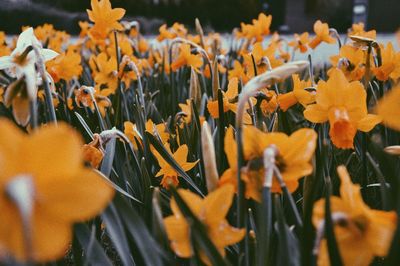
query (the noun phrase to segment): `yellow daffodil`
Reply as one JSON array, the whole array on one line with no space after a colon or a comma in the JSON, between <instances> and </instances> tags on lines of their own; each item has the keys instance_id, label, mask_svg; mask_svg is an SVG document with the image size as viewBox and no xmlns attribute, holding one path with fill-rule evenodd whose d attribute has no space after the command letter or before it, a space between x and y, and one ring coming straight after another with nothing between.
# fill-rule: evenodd
<instances>
[{"instance_id":1,"label":"yellow daffodil","mask_svg":"<svg viewBox=\"0 0 400 266\"><path fill-rule=\"evenodd\" d=\"M234 188L230 185L226 185L210 193L203 199L188 190L181 189L177 191L194 214L203 224L206 228L207 235L222 256L225 256L225 247L237 243L242 240L245 234L245 230L232 227L225 218L232 204L234 193ZM164 218L164 222L167 234L170 241L172 250L180 257L185 258L190 258L194 253L191 243L190 230L190 225L179 209L174 199L172 199L170 204L173 215ZM205 264L211 265L210 261L204 252L200 251L200 257Z\"/></svg>"},{"instance_id":2,"label":"yellow daffodil","mask_svg":"<svg viewBox=\"0 0 400 266\"><path fill-rule=\"evenodd\" d=\"M307 90L311 87L311 81L309 80L307 81L301 80L297 74L292 75L293 83L293 91L283 94L278 95L278 100L280 108L284 111L287 111L289 108L297 103L299 103L304 107L311 103L315 102L315 91L311 91Z\"/></svg>"},{"instance_id":3,"label":"yellow daffodil","mask_svg":"<svg viewBox=\"0 0 400 266\"><path fill-rule=\"evenodd\" d=\"M123 30L122 25L118 21L125 15L125 10L121 8L112 8L109 0L91 0L91 6L92 10L87 10L90 21L94 22L94 26L89 30L90 34L96 38L105 39L111 30Z\"/></svg>"},{"instance_id":4,"label":"yellow daffodil","mask_svg":"<svg viewBox=\"0 0 400 266\"><path fill-rule=\"evenodd\" d=\"M344 166L339 166L337 170L341 181L340 190L340 198L336 196L331 196L330 201L332 218L334 225L334 230L340 254L344 265L352 265L365 266L370 265L375 256L383 257L387 255L397 224L397 217L394 211L389 212L372 209L363 202L359 185L353 184L347 171ZM325 215L325 199L322 199L315 203L313 213L313 223L319 232L323 232L323 228ZM318 261L318 265L330 265L327 242L324 238L320 243Z\"/></svg>"},{"instance_id":5,"label":"yellow daffodil","mask_svg":"<svg viewBox=\"0 0 400 266\"><path fill-rule=\"evenodd\" d=\"M400 132L400 86L391 89L391 91L387 92L384 96L378 103L376 107L376 111L379 116L382 117L383 124Z\"/></svg>"},{"instance_id":6,"label":"yellow daffodil","mask_svg":"<svg viewBox=\"0 0 400 266\"><path fill-rule=\"evenodd\" d=\"M314 25L314 31L316 35L311 41L309 44L309 46L310 48L315 49L321 42L325 42L329 44L332 44L336 42L336 40L331 36L330 35L329 27L327 23L323 23L319 20L317 20Z\"/></svg>"},{"instance_id":7,"label":"yellow daffodil","mask_svg":"<svg viewBox=\"0 0 400 266\"><path fill-rule=\"evenodd\" d=\"M389 42L385 47L381 44L381 49L382 65L378 67L373 67L372 70L378 80L382 81L386 81L390 78L395 81L399 80L400 74L400 52L395 51L391 42Z\"/></svg>"},{"instance_id":8,"label":"yellow daffodil","mask_svg":"<svg viewBox=\"0 0 400 266\"><path fill-rule=\"evenodd\" d=\"M360 80L364 76L365 72L365 60L366 56L364 51L355 47L349 45L345 45L340 48L339 55L332 56L330 59L333 66L338 68L345 74L346 78L350 81ZM329 75L329 70L328 73Z\"/></svg>"},{"instance_id":9,"label":"yellow daffodil","mask_svg":"<svg viewBox=\"0 0 400 266\"><path fill-rule=\"evenodd\" d=\"M153 153L157 160L161 168L156 175L156 177L162 176L161 184L164 188L168 188L169 185L177 186L179 183L178 177L179 175L176 171L171 165L167 163L159 153L155 151ZM171 155L182 168L184 171L188 171L196 165L198 161L192 162L187 162L188 148L185 144L178 147L178 148L173 154L171 151L168 142L164 146Z\"/></svg>"},{"instance_id":10,"label":"yellow daffodil","mask_svg":"<svg viewBox=\"0 0 400 266\"><path fill-rule=\"evenodd\" d=\"M290 42L289 43L288 45L292 47L296 52L296 50L300 50L301 53L305 53L308 49L307 45L309 42L310 41L308 32L305 32L300 35L296 34L294 34L294 40Z\"/></svg>"},{"instance_id":11,"label":"yellow daffodil","mask_svg":"<svg viewBox=\"0 0 400 266\"><path fill-rule=\"evenodd\" d=\"M327 81L319 81L317 86L316 103L307 106L304 112L304 117L308 120L314 123L323 123L329 120L330 126L329 136L336 147L344 149L353 148L353 140L358 130L365 132L369 132L376 124L380 123L381 118L372 114L368 114L366 102L366 93L362 84L358 81L348 82L342 71L336 69L332 69L330 77Z\"/></svg>"},{"instance_id":12,"label":"yellow daffodil","mask_svg":"<svg viewBox=\"0 0 400 266\"><path fill-rule=\"evenodd\" d=\"M83 69L81 65L81 58L80 54L73 51L74 50L70 49L66 52L61 54L54 59L46 63L46 67L49 73L52 77L55 83L62 79L66 81L70 81L75 77L79 77L82 73Z\"/></svg>"},{"instance_id":13,"label":"yellow daffodil","mask_svg":"<svg viewBox=\"0 0 400 266\"><path fill-rule=\"evenodd\" d=\"M310 161L315 151L317 135L315 131L311 129L299 129L289 136L283 133L265 133L252 126L247 126L244 129L243 147L246 166L242 170L242 177L246 185L246 189L245 193L246 197L259 201L261 200L261 195L262 185L264 181L264 175L263 154L265 149L273 145L277 150L277 154L275 159L276 165L281 173L284 181L290 192L294 192L298 186L298 180L302 177L311 174L313 169ZM227 156L230 168L223 173L219 184L223 186L228 183L237 186L237 176L236 149L237 145L233 137L233 129L229 128L225 137L225 152ZM272 186L272 192L282 192L278 182L275 177Z\"/></svg>"},{"instance_id":14,"label":"yellow daffodil","mask_svg":"<svg viewBox=\"0 0 400 266\"><path fill-rule=\"evenodd\" d=\"M195 55L191 53L191 49L189 44L181 44L180 48L179 46L179 52L180 50L178 57L172 62L171 67L172 71L176 71L180 68L184 66L188 66L193 67L199 73L199 69L203 64L202 58L200 54Z\"/></svg>"},{"instance_id":15,"label":"yellow daffodil","mask_svg":"<svg viewBox=\"0 0 400 266\"><path fill-rule=\"evenodd\" d=\"M70 127L62 123L55 125L48 125L36 131L30 136L24 134L9 121L2 119L0 123L2 131L0 139L0 208L2 225L0 229L0 245L10 254L21 261L29 261L43 262L60 258L65 255L72 239L72 225L77 222L82 222L92 218L102 211L111 200L114 194L113 188L99 174L92 170L84 167L81 149L82 143L79 135ZM25 249L28 245L31 250L29 255ZM31 243L25 243L26 239ZM30 235L26 235L28 231Z\"/></svg>"}]
</instances>

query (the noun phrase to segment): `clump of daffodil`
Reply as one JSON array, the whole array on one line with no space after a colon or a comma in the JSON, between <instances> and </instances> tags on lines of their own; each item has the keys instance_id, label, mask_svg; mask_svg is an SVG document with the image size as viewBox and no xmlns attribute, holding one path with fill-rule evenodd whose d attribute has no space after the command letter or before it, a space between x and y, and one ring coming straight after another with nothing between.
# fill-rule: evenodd
<instances>
[{"instance_id":1,"label":"clump of daffodil","mask_svg":"<svg viewBox=\"0 0 400 266\"><path fill-rule=\"evenodd\" d=\"M231 227L225 217L231 206L234 194L234 188L230 185L226 185L210 193L203 199L189 190L181 189L177 191L194 214L203 224L206 228L207 234L210 239L218 250L221 255L225 257L225 247L237 243L242 240L245 234L245 230ZM171 205L172 215L164 218L164 222L167 234L170 241L172 250L180 257L185 258L191 258L194 254L194 250L191 243L190 229L190 225L177 206L175 199L171 199ZM200 250L199 254L202 261L208 265L212 265L203 251Z\"/></svg>"},{"instance_id":2,"label":"clump of daffodil","mask_svg":"<svg viewBox=\"0 0 400 266\"><path fill-rule=\"evenodd\" d=\"M24 134L8 120L0 119L0 125L2 132L0 136L0 208L2 224L0 228L0 245L10 254L21 261L35 261L40 263L64 257L72 239L72 225L77 222L82 222L92 218L101 212L111 200L114 194L114 190L108 182L94 170L84 167L83 155L81 149L82 145L80 137L72 128L62 123L57 126L53 124L39 129L31 135Z\"/></svg>"},{"instance_id":3,"label":"clump of daffodil","mask_svg":"<svg viewBox=\"0 0 400 266\"><path fill-rule=\"evenodd\" d=\"M264 173L263 158L264 150L272 146L277 150L275 159L276 165L282 176L284 181L290 192L294 192L298 186L298 180L302 177L311 174L313 170L310 161L315 151L317 135L315 131L311 129L302 129L298 130L289 136L284 133L265 133L252 126L246 126L244 130L243 146L244 158L246 166L240 170L242 174L242 178L246 185L245 197L260 201L261 195L262 185L264 181ZM225 152L227 156L230 168L225 171L222 176L219 183L222 186L229 183L237 186L237 144L234 138L233 132L233 128L229 128L225 136ZM272 185L272 192L282 192L279 183L275 178Z\"/></svg>"},{"instance_id":4,"label":"clump of daffodil","mask_svg":"<svg viewBox=\"0 0 400 266\"><path fill-rule=\"evenodd\" d=\"M370 265L375 256L384 257L388 253L397 224L397 217L395 211L382 211L372 209L364 203L360 190L360 186L352 183L350 176L344 166L339 166L337 170L341 181L340 190L340 197L335 196L331 196L330 200L332 220L334 224L334 231L340 254L344 265L354 265L365 266ZM315 203L313 211L313 223L317 230L317 246L315 247L318 254L318 265L330 265L327 242L323 237L325 212L325 199L321 199Z\"/></svg>"},{"instance_id":5,"label":"clump of daffodil","mask_svg":"<svg viewBox=\"0 0 400 266\"><path fill-rule=\"evenodd\" d=\"M304 117L308 120L314 123L323 123L329 121L330 127L329 135L334 145L339 148L345 149L354 148L353 141L358 129L359 131L368 132L374 128L382 120L378 115L368 114L366 99L366 92L359 81L348 82L343 72L337 69L332 69L328 81L318 81L316 96L315 95L316 103L308 105L304 112Z\"/></svg>"}]
</instances>

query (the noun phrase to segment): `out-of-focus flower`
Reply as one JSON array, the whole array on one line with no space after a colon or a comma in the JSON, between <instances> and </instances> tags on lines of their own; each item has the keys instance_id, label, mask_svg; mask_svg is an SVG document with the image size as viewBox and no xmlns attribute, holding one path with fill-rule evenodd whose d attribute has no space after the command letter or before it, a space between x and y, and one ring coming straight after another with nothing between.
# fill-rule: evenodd
<instances>
[{"instance_id":1,"label":"out-of-focus flower","mask_svg":"<svg viewBox=\"0 0 400 266\"><path fill-rule=\"evenodd\" d=\"M62 79L66 81L70 81L75 77L79 77L82 73L83 69L81 65L81 57L79 53L77 53L71 49L68 49L67 51L61 54L54 59L46 63L46 67L48 72L52 77L55 83Z\"/></svg>"},{"instance_id":2,"label":"out-of-focus flower","mask_svg":"<svg viewBox=\"0 0 400 266\"><path fill-rule=\"evenodd\" d=\"M241 31L239 34L240 37L244 37L250 40L255 39L258 43L258 41L262 41L264 37L270 34L270 28L272 20L272 15L268 15L268 16L262 13L260 13L258 17L258 19L253 19L252 24L249 24L241 23Z\"/></svg>"},{"instance_id":3,"label":"out-of-focus flower","mask_svg":"<svg viewBox=\"0 0 400 266\"><path fill-rule=\"evenodd\" d=\"M92 56L91 61L95 63L93 63L94 67L92 67L94 79L96 84L96 88L98 89L103 86L106 86L113 93L115 92L118 86L118 81L117 62L116 58L112 56L108 58L107 54L103 52L96 56Z\"/></svg>"},{"instance_id":4,"label":"out-of-focus flower","mask_svg":"<svg viewBox=\"0 0 400 266\"><path fill-rule=\"evenodd\" d=\"M331 214L334 225L334 230L340 254L344 265L356 265L365 266L370 265L375 256L384 257L388 253L397 224L397 217L394 211L386 211L374 210L364 203L362 197L359 185L353 184L347 171L344 166L339 166L337 170L341 180L340 191L341 197L331 196L330 200L331 210ZM321 234L324 229L325 211L325 199L321 199L315 203L313 211L313 224ZM319 248L318 265L329 265L329 256L326 238L321 240Z\"/></svg>"},{"instance_id":5,"label":"out-of-focus flower","mask_svg":"<svg viewBox=\"0 0 400 266\"><path fill-rule=\"evenodd\" d=\"M308 49L307 45L309 42L310 41L308 32L305 32L300 35L296 34L294 34L294 40L290 41L288 45L292 47L296 52L296 50L300 50L301 53L305 53Z\"/></svg>"},{"instance_id":6,"label":"out-of-focus flower","mask_svg":"<svg viewBox=\"0 0 400 266\"><path fill-rule=\"evenodd\" d=\"M375 40L376 38L376 32L377 31L373 30L366 32L364 28L364 23L360 22L359 23L355 23L353 24L351 29L349 29L348 37L349 36L358 36L367 38Z\"/></svg>"},{"instance_id":7,"label":"out-of-focus flower","mask_svg":"<svg viewBox=\"0 0 400 266\"><path fill-rule=\"evenodd\" d=\"M381 48L382 65L378 67L373 67L372 70L378 80L382 81L386 81L390 78L395 81L399 80L400 74L400 52L395 51L391 42L389 42L385 48L383 45L380 46Z\"/></svg>"},{"instance_id":8,"label":"out-of-focus flower","mask_svg":"<svg viewBox=\"0 0 400 266\"><path fill-rule=\"evenodd\" d=\"M388 92L384 96L378 103L376 107L376 112L382 119L384 125L388 127L392 128L400 132L400 86L396 86L398 87L393 88Z\"/></svg>"},{"instance_id":9,"label":"out-of-focus flower","mask_svg":"<svg viewBox=\"0 0 400 266\"><path fill-rule=\"evenodd\" d=\"M58 259L65 255L72 239L72 225L77 222L82 222L95 216L104 209L111 200L114 194L113 188L96 172L84 167L81 148L82 144L80 137L72 128L60 122L57 126L53 124L39 129L29 136L24 134L9 121L2 119L0 123L2 131L0 138L0 162L2 166L0 172L0 210L2 214L2 225L0 229L0 246L20 261L35 261L39 263ZM25 240L30 239L31 253L27 253ZM25 234L30 231L29 237Z\"/></svg>"},{"instance_id":10,"label":"out-of-focus flower","mask_svg":"<svg viewBox=\"0 0 400 266\"><path fill-rule=\"evenodd\" d=\"M191 49L189 44L180 44L179 51L180 51L178 56L175 60L171 65L172 72L173 71L175 71L183 66L190 66L198 72L199 72L199 68L203 65L203 61L201 55L199 54L196 55L191 53Z\"/></svg>"},{"instance_id":11,"label":"out-of-focus flower","mask_svg":"<svg viewBox=\"0 0 400 266\"><path fill-rule=\"evenodd\" d=\"M321 42L325 42L329 44L332 44L336 42L336 40L331 36L330 35L329 27L327 23L323 23L319 20L317 20L314 25L314 31L316 35L309 44L309 47L313 49L315 49Z\"/></svg>"},{"instance_id":12,"label":"out-of-focus flower","mask_svg":"<svg viewBox=\"0 0 400 266\"><path fill-rule=\"evenodd\" d=\"M106 39L110 31L114 30L118 30L123 31L123 26L118 22L124 15L126 11L122 8L112 8L109 0L91 0L91 6L92 10L87 10L90 21L94 22L94 26L88 32L96 39Z\"/></svg>"}]
</instances>

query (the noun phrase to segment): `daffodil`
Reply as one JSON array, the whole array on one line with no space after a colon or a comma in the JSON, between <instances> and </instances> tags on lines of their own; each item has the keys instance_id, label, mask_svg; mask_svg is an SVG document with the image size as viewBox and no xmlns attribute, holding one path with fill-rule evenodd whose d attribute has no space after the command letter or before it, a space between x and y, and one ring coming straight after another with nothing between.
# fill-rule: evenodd
<instances>
[{"instance_id":1,"label":"daffodil","mask_svg":"<svg viewBox=\"0 0 400 266\"><path fill-rule=\"evenodd\" d=\"M375 30L365 31L364 27L365 27L364 23L360 22L358 23L354 23L348 33L348 36L358 36L368 38L375 40L376 38L376 32Z\"/></svg>"},{"instance_id":2,"label":"daffodil","mask_svg":"<svg viewBox=\"0 0 400 266\"><path fill-rule=\"evenodd\" d=\"M298 186L298 180L302 177L311 174L313 170L310 161L315 151L317 135L315 131L311 129L300 129L296 131L289 136L284 133L265 133L252 126L246 126L244 129L243 143L244 159L247 165L241 171L243 180L246 184L246 189L245 193L246 197L259 201L261 200L261 195L262 185L264 181L264 171L263 158L264 150L270 147L275 147L277 152L275 158L276 165L282 175L284 181L290 192L294 192ZM237 176L236 149L237 145L233 137L233 131L230 127L226 133L225 142L225 152L227 156L230 168L224 172L220 180L220 185L224 185L227 183L233 184L237 187ZM272 192L282 192L278 182L274 177L272 187Z\"/></svg>"},{"instance_id":3,"label":"daffodil","mask_svg":"<svg viewBox=\"0 0 400 266\"><path fill-rule=\"evenodd\" d=\"M236 113L237 108L238 90L238 80L237 78L233 78L229 80L228 88L226 92L223 92L223 109L224 113L230 110L231 111L235 113ZM218 100L213 100L215 101L209 101L207 104L207 108L209 112L213 118L219 118L219 111Z\"/></svg>"},{"instance_id":4,"label":"daffodil","mask_svg":"<svg viewBox=\"0 0 400 266\"><path fill-rule=\"evenodd\" d=\"M235 60L233 64L233 68L232 69L228 71L228 75L229 79L231 79L235 77L242 81L245 85L249 79L249 78L246 73L245 69L242 65L238 60Z\"/></svg>"},{"instance_id":5,"label":"daffodil","mask_svg":"<svg viewBox=\"0 0 400 266\"><path fill-rule=\"evenodd\" d=\"M96 38L105 39L111 30L123 30L122 25L118 21L125 15L125 10L121 8L112 8L111 4L109 0L91 0L91 6L92 10L87 10L88 15L90 21L94 22L94 26L89 30L89 33Z\"/></svg>"},{"instance_id":6,"label":"daffodil","mask_svg":"<svg viewBox=\"0 0 400 266\"><path fill-rule=\"evenodd\" d=\"M72 225L77 222L81 222L91 219L102 211L112 199L114 192L112 186L96 172L84 167L81 149L82 144L80 136L70 127L63 123L47 125L39 129L29 136L24 134L8 120L1 119L0 124L2 131L0 138L0 208L2 225L0 229L0 246L5 248L6 252L21 261L35 261L41 263L63 257L69 247L72 237Z\"/></svg>"},{"instance_id":7,"label":"daffodil","mask_svg":"<svg viewBox=\"0 0 400 266\"><path fill-rule=\"evenodd\" d=\"M253 19L252 24L249 24L241 23L241 31L240 36L246 38L250 40L262 41L264 37L270 34L270 28L272 20L272 15L268 15L268 16L262 13L260 13L258 17L258 19Z\"/></svg>"},{"instance_id":8,"label":"daffodil","mask_svg":"<svg viewBox=\"0 0 400 266\"><path fill-rule=\"evenodd\" d=\"M315 90L310 90L311 84L311 80L305 81L300 79L298 74L292 75L293 83L293 90L287 93L278 95L278 100L280 108L284 111L287 111L289 108L297 103L299 103L304 107L311 103L315 102Z\"/></svg>"},{"instance_id":9,"label":"daffodil","mask_svg":"<svg viewBox=\"0 0 400 266\"><path fill-rule=\"evenodd\" d=\"M294 34L294 40L290 42L289 43L288 45L293 47L294 51L299 50L300 50L301 53L305 53L308 49L307 45L309 42L310 41L308 32L305 32L300 35L296 34Z\"/></svg>"},{"instance_id":10,"label":"daffodil","mask_svg":"<svg viewBox=\"0 0 400 266\"><path fill-rule=\"evenodd\" d=\"M94 56L90 59L93 62L92 67L95 83L96 81L96 88L99 89L102 85L106 87L113 92L115 92L118 86L118 78L117 65L117 61L115 57L108 57L106 53L101 53L95 57Z\"/></svg>"},{"instance_id":11,"label":"daffodil","mask_svg":"<svg viewBox=\"0 0 400 266\"><path fill-rule=\"evenodd\" d=\"M14 117L18 123L24 126L29 122L30 114L29 105L30 100L35 99L37 95L38 80L35 66L37 59L36 54L34 50L34 46L38 49L45 62L52 59L59 54L49 49L42 49L40 43L34 35L33 32L33 28L28 28L19 35L14 51L8 56L0 57L0 70L7 69L9 74L16 79L7 89L4 97L6 106L13 106L13 113Z\"/></svg>"},{"instance_id":12,"label":"daffodil","mask_svg":"<svg viewBox=\"0 0 400 266\"><path fill-rule=\"evenodd\" d=\"M366 56L363 50L349 45L345 45L340 48L339 55L332 56L330 59L333 66L341 70L349 81L360 80L364 76L365 70L365 60ZM329 75L329 70L328 73Z\"/></svg>"},{"instance_id":13,"label":"daffodil","mask_svg":"<svg viewBox=\"0 0 400 266\"><path fill-rule=\"evenodd\" d=\"M323 123L329 120L330 128L329 135L333 143L336 147L344 149L353 148L353 140L356 134L357 130L368 132L373 129L375 125L381 122L381 117L372 114L368 114L366 102L366 92L362 84L358 81L348 82L343 72L337 69L332 69L329 79L326 81L319 81L317 86L316 99L316 103L307 106L304 112L304 117L308 120L314 123Z\"/></svg>"},{"instance_id":14,"label":"daffodil","mask_svg":"<svg viewBox=\"0 0 400 266\"><path fill-rule=\"evenodd\" d=\"M235 244L242 240L245 235L245 230L231 227L225 217L231 206L234 194L234 188L230 185L226 185L210 193L203 199L188 190L181 189L177 191L194 214L204 225L208 236L218 250L221 255L225 257L225 247ZM195 254L191 244L190 225L181 212L174 199L172 199L170 204L173 215L164 218L164 222L168 238L169 238L172 250L180 257L185 258L190 258ZM200 257L207 266L211 264L204 252L200 250Z\"/></svg>"},{"instance_id":15,"label":"daffodil","mask_svg":"<svg viewBox=\"0 0 400 266\"><path fill-rule=\"evenodd\" d=\"M153 153L157 160L161 168L156 175L156 177L162 176L161 184L164 188L168 188L169 185L177 186L179 183L178 175L179 175L173 167L165 161L163 157L157 152L153 152ZM188 148L185 144L178 147L178 148L173 154L171 151L168 142L164 146L166 149L176 161L180 165L184 171L188 171L196 165L198 161L192 162L187 162Z\"/></svg>"},{"instance_id":16,"label":"daffodil","mask_svg":"<svg viewBox=\"0 0 400 266\"><path fill-rule=\"evenodd\" d=\"M166 143L169 139L170 136L167 130L165 123L162 123L156 124L150 119L146 122L145 126L145 130L153 135L157 136L161 141L162 143ZM139 132L136 125L129 121L125 121L124 124L124 134L126 135L133 145L135 149L137 149L136 138L141 144L142 138L142 137Z\"/></svg>"},{"instance_id":17,"label":"daffodil","mask_svg":"<svg viewBox=\"0 0 400 266\"><path fill-rule=\"evenodd\" d=\"M400 74L400 52L395 51L391 42L389 42L385 47L382 45L380 46L381 48L382 65L377 67L373 67L372 70L378 80L382 81L386 81L390 78L395 81L399 80Z\"/></svg>"},{"instance_id":18,"label":"daffodil","mask_svg":"<svg viewBox=\"0 0 400 266\"><path fill-rule=\"evenodd\" d=\"M383 97L378 103L376 107L376 113L382 118L383 124L400 132L400 86L395 86L397 87L393 88L383 96Z\"/></svg>"},{"instance_id":19,"label":"daffodil","mask_svg":"<svg viewBox=\"0 0 400 266\"><path fill-rule=\"evenodd\" d=\"M319 20L317 20L314 25L314 31L316 35L311 41L309 44L310 48L315 49L321 42L325 42L329 44L332 44L336 42L336 40L331 36L330 35L329 27L327 23L323 23Z\"/></svg>"},{"instance_id":20,"label":"daffodil","mask_svg":"<svg viewBox=\"0 0 400 266\"><path fill-rule=\"evenodd\" d=\"M331 208L331 214L334 225L334 230L340 254L344 265L350 265L365 266L370 265L375 256L383 257L387 255L397 224L397 217L394 211L382 211L372 209L364 203L361 194L359 185L353 184L347 171L344 166L339 166L337 170L341 181L340 190L340 198L336 196L331 196L330 200ZM323 235L325 212L325 199L322 199L315 203L313 213L313 223L320 235ZM327 242L324 238L319 244L318 265L330 265Z\"/></svg>"},{"instance_id":21,"label":"daffodil","mask_svg":"<svg viewBox=\"0 0 400 266\"><path fill-rule=\"evenodd\" d=\"M47 62L46 67L49 73L52 77L55 83L62 79L66 81L70 81L75 77L79 77L82 73L83 69L81 65L81 57L79 53L77 53L71 49L68 49L67 51L61 54L54 59Z\"/></svg>"},{"instance_id":22,"label":"daffodil","mask_svg":"<svg viewBox=\"0 0 400 266\"><path fill-rule=\"evenodd\" d=\"M191 49L189 44L180 44L179 51L180 51L178 57L172 62L171 67L172 71L176 71L180 68L184 66L189 66L193 67L196 71L199 71L199 69L203 64L202 58L200 54L195 55L191 53Z\"/></svg>"},{"instance_id":23,"label":"daffodil","mask_svg":"<svg viewBox=\"0 0 400 266\"><path fill-rule=\"evenodd\" d=\"M92 167L96 169L99 167L102 160L104 156L104 152L101 141L102 142L101 138L99 134L94 134L93 139L91 142L82 146L82 152L84 160L84 161L89 163Z\"/></svg>"}]
</instances>

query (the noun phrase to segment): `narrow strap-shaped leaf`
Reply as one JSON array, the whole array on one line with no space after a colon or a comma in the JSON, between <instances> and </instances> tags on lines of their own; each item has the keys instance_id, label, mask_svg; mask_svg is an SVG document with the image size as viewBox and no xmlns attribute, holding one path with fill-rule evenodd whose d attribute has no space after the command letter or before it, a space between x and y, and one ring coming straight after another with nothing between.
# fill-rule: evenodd
<instances>
[{"instance_id":1,"label":"narrow strap-shaped leaf","mask_svg":"<svg viewBox=\"0 0 400 266\"><path fill-rule=\"evenodd\" d=\"M86 224L78 224L74 226L76 236L86 255L86 260L89 265L96 265L113 266L112 262L108 258L100 244L90 231Z\"/></svg>"},{"instance_id":2,"label":"narrow strap-shaped leaf","mask_svg":"<svg viewBox=\"0 0 400 266\"><path fill-rule=\"evenodd\" d=\"M104 221L106 226L106 230L108 233L120 258L121 258L122 264L126 266L130 265L134 265L126 236L124 230L122 222L113 203L111 203L101 216Z\"/></svg>"}]
</instances>

